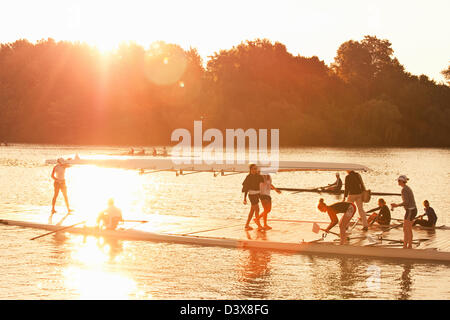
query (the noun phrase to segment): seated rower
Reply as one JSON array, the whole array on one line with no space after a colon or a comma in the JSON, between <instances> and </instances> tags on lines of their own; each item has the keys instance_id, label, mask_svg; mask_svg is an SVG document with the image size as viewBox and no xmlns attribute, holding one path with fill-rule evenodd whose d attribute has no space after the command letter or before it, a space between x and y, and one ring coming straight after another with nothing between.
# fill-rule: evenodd
<instances>
[{"instance_id":1,"label":"seated rower","mask_svg":"<svg viewBox=\"0 0 450 320\"><path fill-rule=\"evenodd\" d=\"M337 178L335 182L331 184L330 183L327 187L323 188L323 190L335 192L337 192L341 191L343 184L341 179L339 173L336 173L336 178Z\"/></svg>"},{"instance_id":2,"label":"seated rower","mask_svg":"<svg viewBox=\"0 0 450 320\"><path fill-rule=\"evenodd\" d=\"M390 224L391 220L391 215L390 210L386 204L385 200L381 198L378 201L378 207L370 210L365 213L370 213L375 212L368 218L368 222L370 226L371 225L375 222L376 222L380 225L381 225L385 226ZM374 211L378 211L379 209L379 214Z\"/></svg>"},{"instance_id":3,"label":"seated rower","mask_svg":"<svg viewBox=\"0 0 450 320\"><path fill-rule=\"evenodd\" d=\"M121 210L114 205L114 201L112 198L108 200L108 208L103 211L99 213L99 215L97 219L97 225L100 227L102 223L105 229L110 230L115 230L120 222L123 222L122 214Z\"/></svg>"},{"instance_id":4,"label":"seated rower","mask_svg":"<svg viewBox=\"0 0 450 320\"><path fill-rule=\"evenodd\" d=\"M413 224L413 225L417 225L417 224L424 227L434 227L437 221L437 217L434 210L430 205L428 199L423 202L425 213L421 216L417 218ZM428 219L426 220L422 218L426 215Z\"/></svg>"},{"instance_id":5,"label":"seated rower","mask_svg":"<svg viewBox=\"0 0 450 320\"><path fill-rule=\"evenodd\" d=\"M323 231L328 232L338 223L337 213L341 213L345 213L344 214L339 222L340 234L340 244L345 244L346 240L345 234L348 226L353 216L356 211L356 207L353 203L345 202L338 202L328 206L324 203L324 199L321 198L319 201L318 208L321 212L327 212L331 220L330 225Z\"/></svg>"}]
</instances>

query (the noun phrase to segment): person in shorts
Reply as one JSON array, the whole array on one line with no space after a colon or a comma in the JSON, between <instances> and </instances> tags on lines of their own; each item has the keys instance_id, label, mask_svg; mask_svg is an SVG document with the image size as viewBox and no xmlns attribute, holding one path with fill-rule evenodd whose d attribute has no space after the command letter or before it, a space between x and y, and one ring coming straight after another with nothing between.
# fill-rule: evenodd
<instances>
[{"instance_id":1,"label":"person in shorts","mask_svg":"<svg viewBox=\"0 0 450 320\"><path fill-rule=\"evenodd\" d=\"M56 201L60 191L62 192L68 212L68 214L73 211L70 209L65 180L65 170L69 165L65 163L63 158L59 158L52 172L51 177L54 181L54 195L52 201L52 209L50 219L54 213L56 213L55 207Z\"/></svg>"},{"instance_id":2,"label":"person in shorts","mask_svg":"<svg viewBox=\"0 0 450 320\"><path fill-rule=\"evenodd\" d=\"M249 225L254 214L255 216L255 222L258 226L258 230L263 230L263 228L260 224L259 219L259 204L260 188L260 184L264 182L263 177L258 173L258 168L255 164L251 164L249 167L250 172L244 180L243 185L242 192L244 192L244 205L248 204L247 203L247 194L250 201L251 206L247 221L245 226L245 230L252 230L253 228Z\"/></svg>"},{"instance_id":3,"label":"person in shorts","mask_svg":"<svg viewBox=\"0 0 450 320\"><path fill-rule=\"evenodd\" d=\"M259 217L258 220L262 218L263 218L263 222L264 224L263 228L264 230L268 230L272 229L267 223L267 216L270 212L272 208L272 200L270 194L271 190L275 190L278 194L282 193L277 188L273 186L271 176L268 174L263 174L262 176L264 181L260 185L260 199L264 210L263 211Z\"/></svg>"},{"instance_id":4,"label":"person in shorts","mask_svg":"<svg viewBox=\"0 0 450 320\"><path fill-rule=\"evenodd\" d=\"M404 238L403 248L413 249L412 248L413 235L412 228L415 218L417 214L417 209L415 200L413 192L411 188L406 184L409 179L404 175L402 175L397 178L398 185L402 187L401 195L403 202L398 204L392 203L391 206L392 210L397 207L401 207L401 206L405 208L405 213L404 220L403 224Z\"/></svg>"}]
</instances>

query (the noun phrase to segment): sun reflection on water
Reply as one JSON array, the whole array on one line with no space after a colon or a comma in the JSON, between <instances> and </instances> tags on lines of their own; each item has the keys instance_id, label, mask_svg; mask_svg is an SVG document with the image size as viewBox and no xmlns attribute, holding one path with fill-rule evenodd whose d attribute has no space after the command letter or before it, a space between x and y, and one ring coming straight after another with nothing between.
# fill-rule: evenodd
<instances>
[{"instance_id":1,"label":"sun reflection on water","mask_svg":"<svg viewBox=\"0 0 450 320\"><path fill-rule=\"evenodd\" d=\"M63 271L66 287L75 292L79 299L150 299L151 297L138 287L137 283L128 275L115 270L120 263L126 263L135 261L135 257L129 253L125 254L123 250L123 245L122 241L87 236L75 236L70 239L74 247L71 253L71 264Z\"/></svg>"},{"instance_id":2,"label":"sun reflection on water","mask_svg":"<svg viewBox=\"0 0 450 320\"><path fill-rule=\"evenodd\" d=\"M67 288L74 290L78 293L80 299L130 299L138 293L136 282L120 274L109 272L100 268L98 269L87 269L72 266L66 269L64 273Z\"/></svg>"}]
</instances>

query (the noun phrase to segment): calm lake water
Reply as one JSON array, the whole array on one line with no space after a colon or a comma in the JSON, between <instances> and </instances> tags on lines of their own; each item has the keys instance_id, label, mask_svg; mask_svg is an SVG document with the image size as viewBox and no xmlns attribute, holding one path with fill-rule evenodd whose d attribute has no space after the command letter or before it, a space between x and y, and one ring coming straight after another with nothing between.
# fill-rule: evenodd
<instances>
[{"instance_id":1,"label":"calm lake water","mask_svg":"<svg viewBox=\"0 0 450 320\"><path fill-rule=\"evenodd\" d=\"M2 273L0 284L0 299L450 299L450 265L431 263L345 257L333 257L175 244L131 241L113 241L67 234L46 237L33 241L29 239L45 232L39 230L0 225L0 269ZM178 177L173 173L164 172L139 176L135 171L89 167L72 167L66 173L70 202L75 211L74 222L84 218L94 219L110 197L114 198L126 217L149 220L148 229L174 233L190 225L200 230L228 224L244 224L249 208L242 204L241 184L245 175L236 175L214 178L210 172ZM438 224L450 224L450 149L390 149L298 148L281 150L280 159L288 160L351 162L368 166L371 170L363 175L366 186L374 191L387 192L400 192L396 179L401 173L408 176L421 213L423 200L428 199L438 215ZM77 153L81 155L112 154L123 152L127 148L105 147L78 147L34 145L15 145L0 148L0 218L46 222L50 211L53 188L50 176L52 167L44 164L45 160ZM310 193L294 194L285 192L274 196L272 218L314 220L327 220L327 216L315 210L320 197L331 203L337 200L336 196ZM321 186L334 182L334 172L299 172L295 173L280 173L273 176L274 186L307 188ZM65 212L63 200L61 195L57 203L60 218ZM374 197L365 209L375 208L377 197ZM403 210L393 211L393 217L402 218ZM400 199L386 197L389 204Z\"/></svg>"}]
</instances>

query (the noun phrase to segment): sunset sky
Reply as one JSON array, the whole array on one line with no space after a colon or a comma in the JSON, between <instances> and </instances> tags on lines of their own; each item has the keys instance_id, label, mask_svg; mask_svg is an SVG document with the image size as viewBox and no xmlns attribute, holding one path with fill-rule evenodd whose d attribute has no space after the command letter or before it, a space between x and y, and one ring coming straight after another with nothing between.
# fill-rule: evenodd
<instances>
[{"instance_id":1,"label":"sunset sky","mask_svg":"<svg viewBox=\"0 0 450 320\"><path fill-rule=\"evenodd\" d=\"M11 42L23 38L33 41L49 37L59 40L82 41L96 46L102 50L114 49L121 41L134 41L146 47L153 41L161 40L178 44L185 48L195 47L204 58L221 49L228 49L242 41L263 38L282 42L293 55L317 56L328 64L332 62L340 44L350 39L359 40L369 34L392 42L395 55L408 71L416 75L425 74L439 82L444 80L440 72L450 64L450 28L448 22L450 0L397 0L393 1L329 0L306 1L294 0L230 0L224 1L202 0L166 0L162 1L112 0L76 0L72 1L56 0L17 0L8 2L3 0L0 4L0 43Z\"/></svg>"}]
</instances>

